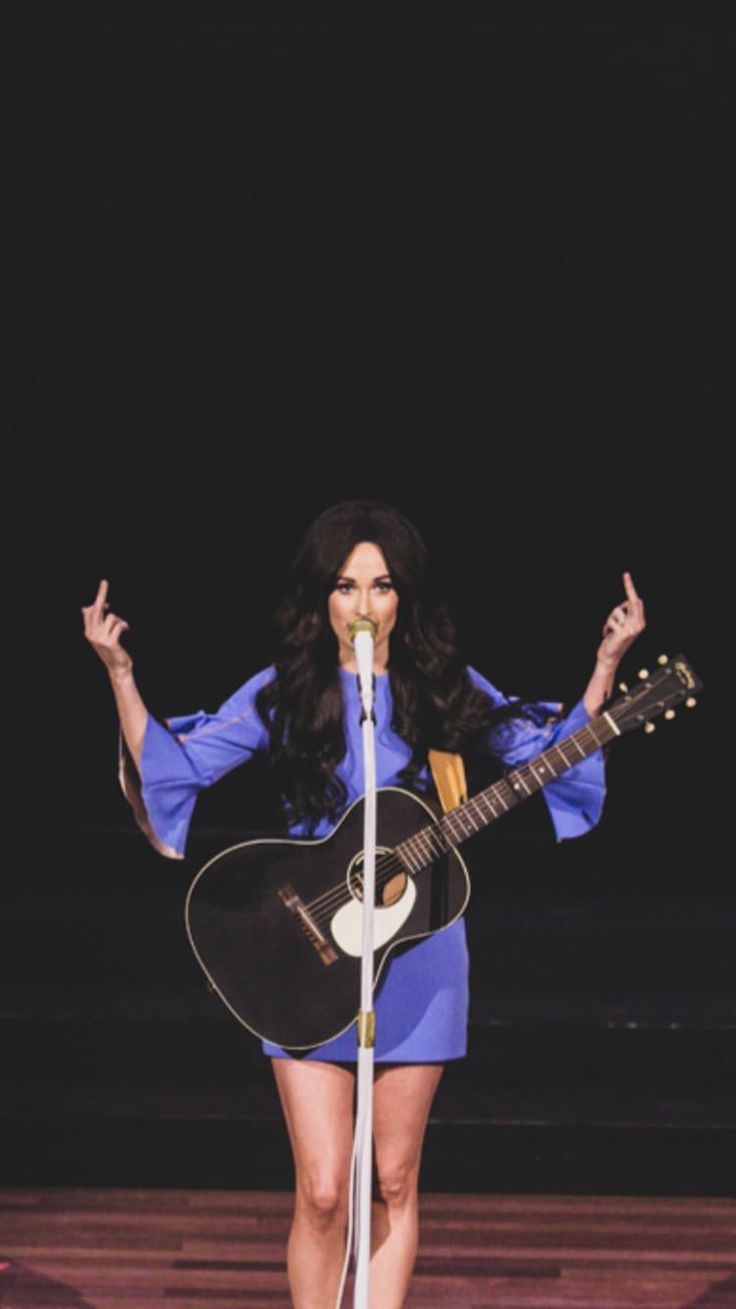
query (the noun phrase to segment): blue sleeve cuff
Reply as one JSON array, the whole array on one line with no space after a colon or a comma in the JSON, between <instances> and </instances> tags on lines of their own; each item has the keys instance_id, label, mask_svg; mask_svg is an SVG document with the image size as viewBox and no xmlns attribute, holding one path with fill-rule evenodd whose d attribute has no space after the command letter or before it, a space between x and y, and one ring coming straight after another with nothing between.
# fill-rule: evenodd
<instances>
[{"instance_id":1,"label":"blue sleeve cuff","mask_svg":"<svg viewBox=\"0 0 736 1309\"><path fill-rule=\"evenodd\" d=\"M597 750L571 768L558 779L548 784L544 789L544 796L558 841L578 837L590 831L600 820L606 793L604 756L602 750ZM554 728L549 744L555 744L589 723L590 718L581 698L572 709Z\"/></svg>"},{"instance_id":2,"label":"blue sleeve cuff","mask_svg":"<svg viewBox=\"0 0 736 1309\"><path fill-rule=\"evenodd\" d=\"M492 748L507 767L514 768L531 760L548 748L589 723L590 719L581 697L566 716L562 714L563 706L558 702L541 702L521 705L525 717L502 722L491 734ZM542 789L557 841L573 838L587 833L600 819L605 798L605 771L602 751L595 751ZM510 703L504 696L499 703Z\"/></svg>"},{"instance_id":3,"label":"blue sleeve cuff","mask_svg":"<svg viewBox=\"0 0 736 1309\"><path fill-rule=\"evenodd\" d=\"M130 802L137 822L157 850L168 857L183 858L188 831L199 791L213 783L267 745L267 733L256 707L256 697L261 687L274 676L272 668L266 668L250 679L214 713L199 712L169 719L167 727L148 715L142 750L139 774L123 745L121 749L120 778L124 793Z\"/></svg>"},{"instance_id":4,"label":"blue sleeve cuff","mask_svg":"<svg viewBox=\"0 0 736 1309\"><path fill-rule=\"evenodd\" d=\"M181 752L166 728L149 715L143 741L140 774L132 759L121 734L119 752L119 778L123 793L131 805L136 822L154 848L165 857L179 859L184 857L187 833L198 790L192 781L180 776L179 781L172 784L172 773L167 774L164 761L168 758L170 765L177 774L181 774L182 766Z\"/></svg>"}]
</instances>

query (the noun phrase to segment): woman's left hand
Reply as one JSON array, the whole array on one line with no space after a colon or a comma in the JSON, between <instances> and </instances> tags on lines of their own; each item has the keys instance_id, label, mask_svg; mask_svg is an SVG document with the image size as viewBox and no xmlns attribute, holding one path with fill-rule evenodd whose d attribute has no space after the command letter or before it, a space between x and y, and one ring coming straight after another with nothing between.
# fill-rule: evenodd
<instances>
[{"instance_id":1,"label":"woman's left hand","mask_svg":"<svg viewBox=\"0 0 736 1309\"><path fill-rule=\"evenodd\" d=\"M623 581L627 598L610 612L603 626L603 639L597 651L596 659L599 666L605 666L613 670L616 669L623 655L633 643L645 627L644 605L636 590L630 572L623 572Z\"/></svg>"}]
</instances>

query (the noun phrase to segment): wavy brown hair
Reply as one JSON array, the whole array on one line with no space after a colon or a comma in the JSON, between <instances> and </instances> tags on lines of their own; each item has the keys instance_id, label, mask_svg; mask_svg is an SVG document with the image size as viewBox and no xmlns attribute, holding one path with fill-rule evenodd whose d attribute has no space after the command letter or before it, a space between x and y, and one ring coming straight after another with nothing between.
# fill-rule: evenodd
<instances>
[{"instance_id":1,"label":"wavy brown hair","mask_svg":"<svg viewBox=\"0 0 736 1309\"><path fill-rule=\"evenodd\" d=\"M411 759L401 775L403 785L416 786L430 747L455 751L520 708L495 710L484 693L472 685L459 647L455 624L445 603L437 595L423 540L416 528L396 509L375 500L343 501L321 513L309 528L287 576L285 591L275 615L275 678L260 690L255 704L270 736L270 758L291 819L301 820L312 831L323 816L335 820L346 802L346 788L335 772L346 751L337 639L328 618L328 598L347 559L359 542L372 542L382 551L399 598L397 620L390 638L389 675L393 706L392 728L412 750Z\"/></svg>"}]
</instances>

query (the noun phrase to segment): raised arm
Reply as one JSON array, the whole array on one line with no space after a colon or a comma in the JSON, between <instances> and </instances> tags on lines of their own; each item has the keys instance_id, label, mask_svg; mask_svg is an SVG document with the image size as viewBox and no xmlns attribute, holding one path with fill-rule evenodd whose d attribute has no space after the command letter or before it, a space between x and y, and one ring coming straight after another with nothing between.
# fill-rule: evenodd
<instances>
[{"instance_id":1,"label":"raised arm","mask_svg":"<svg viewBox=\"0 0 736 1309\"><path fill-rule=\"evenodd\" d=\"M603 638L597 650L595 668L583 696L584 707L591 718L597 715L612 695L617 668L622 657L645 627L644 605L637 593L630 572L624 572L622 576L627 598L610 612L603 626Z\"/></svg>"},{"instance_id":2,"label":"raised arm","mask_svg":"<svg viewBox=\"0 0 736 1309\"><path fill-rule=\"evenodd\" d=\"M201 711L159 722L147 709L135 684L132 659L121 643L121 636L128 628L128 622L109 612L107 580L102 581L93 605L83 608L85 635L107 669L118 710L125 749L121 750L119 775L123 792L133 808L134 818L157 850L167 856L182 859L191 818L199 792L267 746L268 734L255 705L259 689L275 675L272 667L255 674L212 714Z\"/></svg>"},{"instance_id":3,"label":"raised arm","mask_svg":"<svg viewBox=\"0 0 736 1309\"><path fill-rule=\"evenodd\" d=\"M604 623L602 640L597 650L594 670L583 696L564 717L559 717L563 706L550 703L524 706L524 717L503 722L492 731L490 738L491 750L509 767L517 767L582 727L600 712L612 693L616 671L623 655L645 626L643 602L637 594L630 573L622 574L627 599L612 610ZM601 813L605 795L604 757L602 751L595 751L546 786L543 793L559 840L581 835L597 823ZM487 693L495 705L508 704L507 698L471 668L471 680Z\"/></svg>"},{"instance_id":4,"label":"raised arm","mask_svg":"<svg viewBox=\"0 0 736 1309\"><path fill-rule=\"evenodd\" d=\"M130 626L124 619L109 611L107 600L109 584L104 578L100 583L94 602L89 606L82 608L85 636L106 667L115 699L123 735L132 759L140 772L141 757L148 716L148 712L136 685L133 673L133 662L129 653L121 644L121 636Z\"/></svg>"}]
</instances>

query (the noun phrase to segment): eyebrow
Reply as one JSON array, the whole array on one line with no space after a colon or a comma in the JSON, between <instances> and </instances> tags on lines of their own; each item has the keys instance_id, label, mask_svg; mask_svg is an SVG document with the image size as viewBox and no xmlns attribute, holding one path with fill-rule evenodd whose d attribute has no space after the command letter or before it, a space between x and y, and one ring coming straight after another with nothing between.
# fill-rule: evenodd
<instances>
[{"instance_id":1,"label":"eyebrow","mask_svg":"<svg viewBox=\"0 0 736 1309\"><path fill-rule=\"evenodd\" d=\"M386 580L391 581L391 575L387 572L372 578L373 583ZM355 578L346 574L338 574L336 581L344 581L355 582Z\"/></svg>"}]
</instances>

